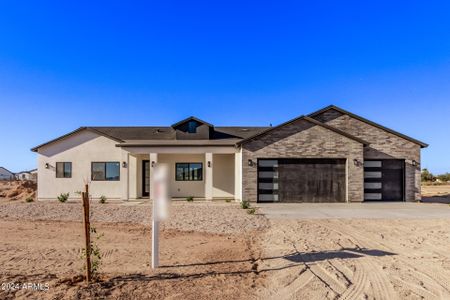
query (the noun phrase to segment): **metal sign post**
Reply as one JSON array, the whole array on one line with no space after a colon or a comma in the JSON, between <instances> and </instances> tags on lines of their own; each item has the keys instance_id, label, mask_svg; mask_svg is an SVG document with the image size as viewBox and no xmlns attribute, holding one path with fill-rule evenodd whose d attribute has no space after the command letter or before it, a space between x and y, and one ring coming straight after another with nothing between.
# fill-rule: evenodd
<instances>
[{"instance_id":1,"label":"metal sign post","mask_svg":"<svg viewBox=\"0 0 450 300\"><path fill-rule=\"evenodd\" d=\"M154 176L150 177L153 182L153 187L154 189L153 194L152 225L152 269L159 267L159 229L160 221L167 219L168 215L169 200L168 193L168 188L167 184L168 180L168 165L164 164L157 164L154 168Z\"/></svg>"}]
</instances>

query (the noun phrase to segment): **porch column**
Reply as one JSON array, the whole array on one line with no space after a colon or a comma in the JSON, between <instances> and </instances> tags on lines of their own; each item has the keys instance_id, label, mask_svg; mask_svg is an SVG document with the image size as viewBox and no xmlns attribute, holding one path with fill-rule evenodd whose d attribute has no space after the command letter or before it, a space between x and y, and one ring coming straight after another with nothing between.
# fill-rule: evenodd
<instances>
[{"instance_id":1,"label":"porch column","mask_svg":"<svg viewBox=\"0 0 450 300\"><path fill-rule=\"evenodd\" d=\"M234 189L234 195L235 201L240 202L242 199L242 154L240 150L239 152L235 153L235 165L234 172L235 170L234 178L235 176Z\"/></svg>"},{"instance_id":2,"label":"porch column","mask_svg":"<svg viewBox=\"0 0 450 300\"><path fill-rule=\"evenodd\" d=\"M206 200L212 200L213 196L213 166L214 168L213 161L213 154L211 153L205 153L205 196Z\"/></svg>"},{"instance_id":3,"label":"porch column","mask_svg":"<svg viewBox=\"0 0 450 300\"><path fill-rule=\"evenodd\" d=\"M149 171L150 169L150 190L149 195L151 200L155 199L154 198L154 193L153 195L154 189L154 182L153 178L154 174L154 167L155 165L158 161L158 153L149 153L149 162L150 166Z\"/></svg>"},{"instance_id":4,"label":"porch column","mask_svg":"<svg viewBox=\"0 0 450 300\"><path fill-rule=\"evenodd\" d=\"M129 199L129 154L126 150L122 150L121 156L120 169L120 177L122 189L122 193L121 200L126 201L130 200Z\"/></svg>"}]
</instances>

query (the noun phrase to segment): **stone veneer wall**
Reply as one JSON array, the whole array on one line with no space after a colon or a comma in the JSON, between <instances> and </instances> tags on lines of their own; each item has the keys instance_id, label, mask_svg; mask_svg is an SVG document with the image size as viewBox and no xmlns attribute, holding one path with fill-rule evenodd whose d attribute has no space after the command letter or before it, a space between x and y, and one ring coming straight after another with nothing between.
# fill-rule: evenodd
<instances>
[{"instance_id":1,"label":"stone veneer wall","mask_svg":"<svg viewBox=\"0 0 450 300\"><path fill-rule=\"evenodd\" d=\"M340 112L332 109L314 117L314 119L335 127L339 129L362 139L370 143L370 146L364 149L364 158L369 159L404 159L406 163L405 166L405 201L416 201L421 199L421 185L420 166L413 166L412 163L413 160L420 162L420 153L421 147L417 144L409 141L396 135Z\"/></svg>"},{"instance_id":2,"label":"stone veneer wall","mask_svg":"<svg viewBox=\"0 0 450 300\"><path fill-rule=\"evenodd\" d=\"M363 162L363 145L355 140L348 138L328 129L304 120L300 119L268 133L242 145L242 166L243 170L242 183L242 188L243 200L255 202L257 199L257 167L256 163L258 158L347 158L347 197L349 202L359 202L363 201L363 167L355 165L354 159ZM249 158L255 163L252 167L248 165Z\"/></svg>"}]
</instances>

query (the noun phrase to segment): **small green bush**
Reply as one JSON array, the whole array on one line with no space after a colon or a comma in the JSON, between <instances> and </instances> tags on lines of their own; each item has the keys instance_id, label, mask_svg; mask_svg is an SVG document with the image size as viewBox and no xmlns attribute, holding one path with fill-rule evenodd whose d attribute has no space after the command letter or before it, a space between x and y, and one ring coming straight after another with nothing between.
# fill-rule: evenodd
<instances>
[{"instance_id":1,"label":"small green bush","mask_svg":"<svg viewBox=\"0 0 450 300\"><path fill-rule=\"evenodd\" d=\"M250 202L246 200L243 200L240 204L242 209L246 209L250 208Z\"/></svg>"},{"instance_id":2,"label":"small green bush","mask_svg":"<svg viewBox=\"0 0 450 300\"><path fill-rule=\"evenodd\" d=\"M99 203L103 204L106 203L107 199L106 196L102 195L101 194L99 201Z\"/></svg>"},{"instance_id":3,"label":"small green bush","mask_svg":"<svg viewBox=\"0 0 450 300\"><path fill-rule=\"evenodd\" d=\"M189 202L193 202L194 201L194 197L192 196L190 196L186 198L186 201Z\"/></svg>"},{"instance_id":4,"label":"small green bush","mask_svg":"<svg viewBox=\"0 0 450 300\"><path fill-rule=\"evenodd\" d=\"M64 203L68 200L69 196L69 193L62 193L56 198L60 201L58 202Z\"/></svg>"},{"instance_id":5,"label":"small green bush","mask_svg":"<svg viewBox=\"0 0 450 300\"><path fill-rule=\"evenodd\" d=\"M25 201L25 202L30 203L30 202L34 202L34 198L30 196L31 197L26 198Z\"/></svg>"},{"instance_id":6,"label":"small green bush","mask_svg":"<svg viewBox=\"0 0 450 300\"><path fill-rule=\"evenodd\" d=\"M249 208L247 211L247 213L252 215L255 214L256 210L256 208Z\"/></svg>"}]
</instances>

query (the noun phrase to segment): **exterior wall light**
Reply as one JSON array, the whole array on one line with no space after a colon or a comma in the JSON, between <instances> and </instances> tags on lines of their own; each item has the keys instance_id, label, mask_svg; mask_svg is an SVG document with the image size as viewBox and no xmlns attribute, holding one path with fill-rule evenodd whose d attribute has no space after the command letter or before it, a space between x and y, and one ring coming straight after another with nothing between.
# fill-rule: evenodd
<instances>
[{"instance_id":1,"label":"exterior wall light","mask_svg":"<svg viewBox=\"0 0 450 300\"><path fill-rule=\"evenodd\" d=\"M253 166L253 161L250 159L248 159L248 166Z\"/></svg>"},{"instance_id":2,"label":"exterior wall light","mask_svg":"<svg viewBox=\"0 0 450 300\"><path fill-rule=\"evenodd\" d=\"M359 166L358 167L363 165L363 163L357 159L354 159L353 161L355 166Z\"/></svg>"},{"instance_id":3,"label":"exterior wall light","mask_svg":"<svg viewBox=\"0 0 450 300\"><path fill-rule=\"evenodd\" d=\"M122 167L125 168L127 167L127 163L126 162L122 162Z\"/></svg>"},{"instance_id":4,"label":"exterior wall light","mask_svg":"<svg viewBox=\"0 0 450 300\"><path fill-rule=\"evenodd\" d=\"M155 167L156 162L154 161L151 162L151 167Z\"/></svg>"},{"instance_id":5,"label":"exterior wall light","mask_svg":"<svg viewBox=\"0 0 450 300\"><path fill-rule=\"evenodd\" d=\"M208 167L211 167L211 161L208 161L207 163Z\"/></svg>"},{"instance_id":6,"label":"exterior wall light","mask_svg":"<svg viewBox=\"0 0 450 300\"><path fill-rule=\"evenodd\" d=\"M49 163L45 163L45 168L48 169L49 169L50 166Z\"/></svg>"},{"instance_id":7,"label":"exterior wall light","mask_svg":"<svg viewBox=\"0 0 450 300\"><path fill-rule=\"evenodd\" d=\"M417 167L415 166L419 166L419 162L415 161L417 160L412 160L412 166Z\"/></svg>"}]
</instances>

